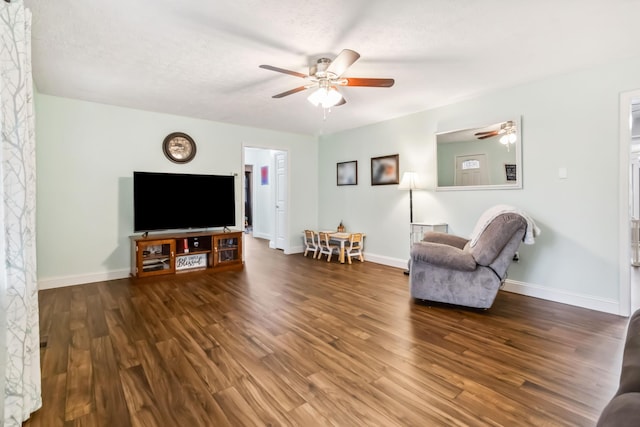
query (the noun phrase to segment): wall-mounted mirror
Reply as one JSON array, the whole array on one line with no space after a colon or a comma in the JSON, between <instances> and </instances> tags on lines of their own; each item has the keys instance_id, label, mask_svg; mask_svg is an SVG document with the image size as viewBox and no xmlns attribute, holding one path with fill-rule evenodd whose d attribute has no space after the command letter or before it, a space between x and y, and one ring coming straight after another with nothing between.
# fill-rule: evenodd
<instances>
[{"instance_id":1,"label":"wall-mounted mirror","mask_svg":"<svg viewBox=\"0 0 640 427\"><path fill-rule=\"evenodd\" d=\"M437 190L501 189L511 189L522 188L521 135L521 126L519 117L472 128L436 133L437 182Z\"/></svg>"}]
</instances>

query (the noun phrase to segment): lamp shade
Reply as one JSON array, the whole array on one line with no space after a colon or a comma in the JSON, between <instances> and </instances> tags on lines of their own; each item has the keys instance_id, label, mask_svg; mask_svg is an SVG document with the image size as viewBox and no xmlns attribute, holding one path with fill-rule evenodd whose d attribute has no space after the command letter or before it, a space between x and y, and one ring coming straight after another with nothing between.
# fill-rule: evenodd
<instances>
[{"instance_id":1,"label":"lamp shade","mask_svg":"<svg viewBox=\"0 0 640 427\"><path fill-rule=\"evenodd\" d=\"M404 172L404 173L398 187L399 190L414 190L422 188L419 178L418 173L414 172Z\"/></svg>"},{"instance_id":2,"label":"lamp shade","mask_svg":"<svg viewBox=\"0 0 640 427\"><path fill-rule=\"evenodd\" d=\"M315 106L322 105L323 108L329 108L336 105L342 100L342 96L335 87L321 87L314 92L306 99Z\"/></svg>"}]
</instances>

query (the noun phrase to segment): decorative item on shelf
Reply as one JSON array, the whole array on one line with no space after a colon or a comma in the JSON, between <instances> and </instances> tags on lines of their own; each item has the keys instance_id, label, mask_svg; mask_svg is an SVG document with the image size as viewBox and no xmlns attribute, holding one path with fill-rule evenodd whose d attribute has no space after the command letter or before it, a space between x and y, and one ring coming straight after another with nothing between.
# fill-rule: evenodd
<instances>
[{"instance_id":1,"label":"decorative item on shelf","mask_svg":"<svg viewBox=\"0 0 640 427\"><path fill-rule=\"evenodd\" d=\"M188 240L189 239L185 238L183 240L183 253L189 253L189 249Z\"/></svg>"},{"instance_id":2,"label":"decorative item on shelf","mask_svg":"<svg viewBox=\"0 0 640 427\"><path fill-rule=\"evenodd\" d=\"M340 232L341 233L345 231L345 228L341 219L339 226L337 228L337 232Z\"/></svg>"},{"instance_id":3,"label":"decorative item on shelf","mask_svg":"<svg viewBox=\"0 0 640 427\"><path fill-rule=\"evenodd\" d=\"M207 268L207 254L201 253L200 254L186 255L178 257L177 256L175 269L178 271L183 270L194 269L198 269Z\"/></svg>"},{"instance_id":4,"label":"decorative item on shelf","mask_svg":"<svg viewBox=\"0 0 640 427\"><path fill-rule=\"evenodd\" d=\"M175 163L186 163L192 160L196 154L196 145L194 140L188 134L181 132L175 132L168 135L163 142L163 151L166 157L171 161Z\"/></svg>"}]
</instances>

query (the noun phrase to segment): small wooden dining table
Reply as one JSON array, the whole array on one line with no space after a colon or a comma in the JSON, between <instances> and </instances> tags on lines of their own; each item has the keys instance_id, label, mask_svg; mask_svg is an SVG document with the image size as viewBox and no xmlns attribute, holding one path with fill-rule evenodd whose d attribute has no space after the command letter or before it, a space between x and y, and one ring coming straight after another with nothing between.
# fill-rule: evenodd
<instances>
[{"instance_id":1,"label":"small wooden dining table","mask_svg":"<svg viewBox=\"0 0 640 427\"><path fill-rule=\"evenodd\" d=\"M349 241L350 236L355 233L341 232L327 232L331 241L338 242L340 244L339 257L339 263L345 263L345 243ZM366 236L362 232L363 237Z\"/></svg>"}]
</instances>

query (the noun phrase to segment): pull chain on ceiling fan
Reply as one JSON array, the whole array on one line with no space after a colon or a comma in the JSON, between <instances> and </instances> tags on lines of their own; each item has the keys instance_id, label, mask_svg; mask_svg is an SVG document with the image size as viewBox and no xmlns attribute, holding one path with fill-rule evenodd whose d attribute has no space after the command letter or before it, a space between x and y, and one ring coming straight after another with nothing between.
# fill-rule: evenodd
<instances>
[{"instance_id":1,"label":"pull chain on ceiling fan","mask_svg":"<svg viewBox=\"0 0 640 427\"><path fill-rule=\"evenodd\" d=\"M345 104L346 101L336 86L386 87L392 87L395 80L386 78L365 78L343 77L346 70L361 57L357 52L345 48L333 61L327 58L321 58L309 68L309 75L268 65L260 65L261 68L286 74L305 79L308 83L299 87L274 95L273 98L280 98L309 89L318 88L307 99L315 106L321 105L325 109Z\"/></svg>"}]
</instances>

